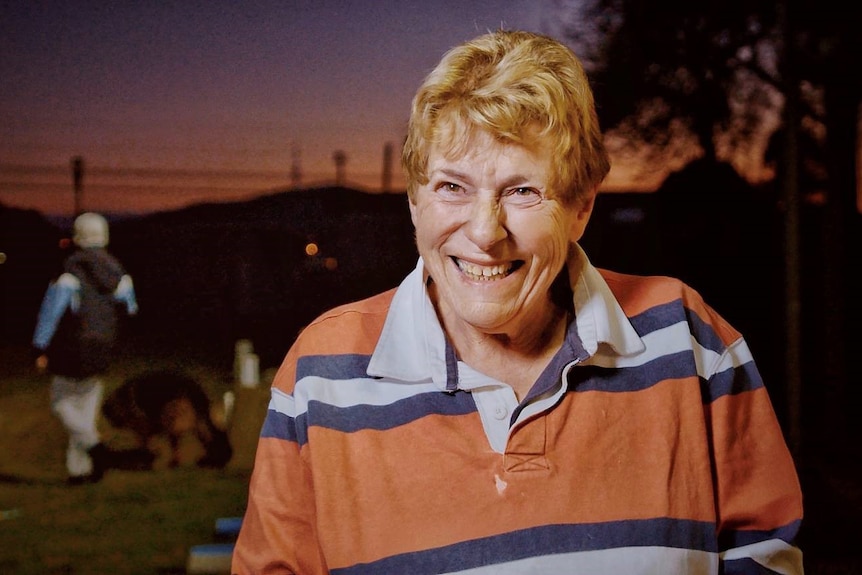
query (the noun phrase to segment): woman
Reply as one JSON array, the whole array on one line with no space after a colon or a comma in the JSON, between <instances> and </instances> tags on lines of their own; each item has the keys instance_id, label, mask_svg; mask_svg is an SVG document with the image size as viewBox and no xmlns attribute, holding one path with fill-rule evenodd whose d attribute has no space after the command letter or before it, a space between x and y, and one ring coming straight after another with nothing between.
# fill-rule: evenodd
<instances>
[{"instance_id":1,"label":"woman","mask_svg":"<svg viewBox=\"0 0 862 575\"><path fill-rule=\"evenodd\" d=\"M396 290L330 311L306 328L289 352L273 384L271 405L261 433L246 513L233 558L234 573L689 573L802 572L801 552L792 544L802 516L799 482L768 397L744 340L688 287L673 278L636 277L595 269L577 243L589 222L596 190L610 168L587 80L576 56L555 40L534 34L502 31L477 38L449 52L416 93L402 157L420 259L416 268Z\"/></svg>"}]
</instances>

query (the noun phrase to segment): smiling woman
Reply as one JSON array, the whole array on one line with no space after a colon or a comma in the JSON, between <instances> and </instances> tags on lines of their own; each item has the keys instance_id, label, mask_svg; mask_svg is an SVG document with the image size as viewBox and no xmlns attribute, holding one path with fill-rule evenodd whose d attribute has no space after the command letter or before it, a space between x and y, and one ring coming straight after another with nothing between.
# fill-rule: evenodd
<instances>
[{"instance_id":1,"label":"smiling woman","mask_svg":"<svg viewBox=\"0 0 862 575\"><path fill-rule=\"evenodd\" d=\"M416 267L396 289L323 313L300 333L273 382L271 401L259 442L246 512L233 557L232 573L476 573L698 573L706 575L755 569L801 575L801 551L793 544L802 515L800 490L792 458L745 340L688 286L674 278L625 275L593 267L579 243L590 219L595 193L610 169L587 79L576 56L556 40L529 32L497 31L455 47L427 77L415 96L402 158L419 256Z\"/></svg>"}]
</instances>

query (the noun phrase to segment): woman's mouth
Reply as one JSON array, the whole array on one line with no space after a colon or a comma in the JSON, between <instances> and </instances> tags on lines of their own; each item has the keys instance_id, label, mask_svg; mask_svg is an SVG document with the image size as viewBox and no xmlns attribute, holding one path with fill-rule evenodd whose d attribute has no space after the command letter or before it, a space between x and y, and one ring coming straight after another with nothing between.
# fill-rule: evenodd
<instances>
[{"instance_id":1,"label":"woman's mouth","mask_svg":"<svg viewBox=\"0 0 862 575\"><path fill-rule=\"evenodd\" d=\"M503 279L517 269L523 262L518 261L501 264L486 266L472 263L453 257L453 260L461 271L470 279L474 281L494 281Z\"/></svg>"}]
</instances>

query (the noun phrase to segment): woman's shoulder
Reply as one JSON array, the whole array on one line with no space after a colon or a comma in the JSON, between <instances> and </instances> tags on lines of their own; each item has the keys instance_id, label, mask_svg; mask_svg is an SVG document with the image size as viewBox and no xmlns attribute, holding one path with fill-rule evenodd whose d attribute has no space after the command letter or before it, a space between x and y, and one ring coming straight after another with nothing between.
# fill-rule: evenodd
<instances>
[{"instance_id":1,"label":"woman's shoulder","mask_svg":"<svg viewBox=\"0 0 862 575\"><path fill-rule=\"evenodd\" d=\"M274 385L286 393L291 393L297 377L297 370L300 363L310 361L323 356L370 356L373 352L381 333L395 290L393 289L368 298L338 306L327 311L320 315L302 329L291 346L274 380Z\"/></svg>"},{"instance_id":2,"label":"woman's shoulder","mask_svg":"<svg viewBox=\"0 0 862 575\"><path fill-rule=\"evenodd\" d=\"M603 269L598 269L601 275L614 295L621 303L637 304L653 306L678 300L689 302L703 301L701 295L692 287L679 278L663 275L640 275L624 273Z\"/></svg>"},{"instance_id":3,"label":"woman's shoulder","mask_svg":"<svg viewBox=\"0 0 862 575\"><path fill-rule=\"evenodd\" d=\"M396 290L392 289L367 298L337 306L323 313L303 328L298 337L296 344L301 349L312 347L326 353L353 353L371 353L383 326Z\"/></svg>"},{"instance_id":4,"label":"woman's shoulder","mask_svg":"<svg viewBox=\"0 0 862 575\"><path fill-rule=\"evenodd\" d=\"M742 335L722 317L710 304L706 302L698 290L679 278L661 275L640 275L621 273L602 269L598 270L628 317L663 309L677 308L677 313L691 321L696 317L705 325L709 325L726 343L737 340Z\"/></svg>"}]
</instances>

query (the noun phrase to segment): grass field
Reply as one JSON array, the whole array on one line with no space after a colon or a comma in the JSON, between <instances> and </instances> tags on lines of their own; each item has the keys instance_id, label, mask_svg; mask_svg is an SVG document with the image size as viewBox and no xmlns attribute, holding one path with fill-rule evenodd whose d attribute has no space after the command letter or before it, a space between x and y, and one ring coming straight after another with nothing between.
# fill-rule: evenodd
<instances>
[{"instance_id":1,"label":"grass field","mask_svg":"<svg viewBox=\"0 0 862 575\"><path fill-rule=\"evenodd\" d=\"M212 399L221 398L224 391L233 390L237 395L235 414L228 427L235 452L232 460L224 470L201 469L189 464L172 469L163 468L151 471L108 470L101 483L67 487L64 463L65 431L50 411L48 395L49 377L32 371L28 350L0 349L0 540L0 573L21 575L86 574L183 574L191 546L213 542L216 518L241 516L244 511L256 439L265 410L269 386L263 382L259 388L237 388L230 374L203 363L154 357L122 358L105 377L106 393L134 373L159 367L182 368L202 383ZM122 445L129 438L101 423L105 441ZM192 454L195 448L190 441L186 448Z\"/></svg>"}]
</instances>

